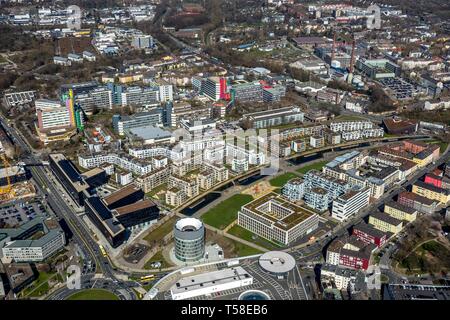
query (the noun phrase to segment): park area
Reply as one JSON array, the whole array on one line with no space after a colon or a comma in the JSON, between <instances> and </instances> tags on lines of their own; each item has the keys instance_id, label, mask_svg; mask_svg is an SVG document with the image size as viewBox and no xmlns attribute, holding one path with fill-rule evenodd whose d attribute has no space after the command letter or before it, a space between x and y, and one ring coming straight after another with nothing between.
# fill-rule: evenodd
<instances>
[{"instance_id":1,"label":"park area","mask_svg":"<svg viewBox=\"0 0 450 320\"><path fill-rule=\"evenodd\" d=\"M86 290L80 291L68 297L67 300L119 300L119 298L113 293L109 291L101 289L88 289Z\"/></svg>"},{"instance_id":2,"label":"park area","mask_svg":"<svg viewBox=\"0 0 450 320\"><path fill-rule=\"evenodd\" d=\"M400 267L405 274L416 274L448 272L450 269L450 249L434 239L423 244L418 247L405 258L399 262L398 267Z\"/></svg>"},{"instance_id":3,"label":"park area","mask_svg":"<svg viewBox=\"0 0 450 320\"><path fill-rule=\"evenodd\" d=\"M253 200L253 196L242 194L237 194L220 203L211 209L202 216L202 219L204 223L216 228L223 230L237 218L237 214L240 208L247 203Z\"/></svg>"}]
</instances>

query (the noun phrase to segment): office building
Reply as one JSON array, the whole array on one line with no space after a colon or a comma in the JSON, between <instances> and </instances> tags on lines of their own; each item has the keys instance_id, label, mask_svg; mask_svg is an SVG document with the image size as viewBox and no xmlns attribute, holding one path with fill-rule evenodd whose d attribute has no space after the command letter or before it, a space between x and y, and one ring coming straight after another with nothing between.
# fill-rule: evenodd
<instances>
[{"instance_id":1,"label":"office building","mask_svg":"<svg viewBox=\"0 0 450 320\"><path fill-rule=\"evenodd\" d=\"M230 89L232 99L233 101L242 102L263 102L263 89L261 84L258 80L254 82L250 82L240 83L233 84L231 90Z\"/></svg>"},{"instance_id":2,"label":"office building","mask_svg":"<svg viewBox=\"0 0 450 320\"><path fill-rule=\"evenodd\" d=\"M154 47L154 41L152 36L150 35L139 35L134 37L133 37L131 45L136 49L150 49Z\"/></svg>"},{"instance_id":3,"label":"office building","mask_svg":"<svg viewBox=\"0 0 450 320\"><path fill-rule=\"evenodd\" d=\"M129 130L133 128L137 128L145 126L161 126L163 122L161 109L155 109L155 110L147 112L136 113L130 116L114 115L112 118L112 122L114 130L120 135L125 135L125 131Z\"/></svg>"},{"instance_id":4,"label":"office building","mask_svg":"<svg viewBox=\"0 0 450 320\"><path fill-rule=\"evenodd\" d=\"M304 118L304 114L299 107L294 106L290 107L287 107L276 109L246 114L242 118L247 121L251 124L252 128L258 129L298 122L303 122Z\"/></svg>"},{"instance_id":5,"label":"office building","mask_svg":"<svg viewBox=\"0 0 450 320\"><path fill-rule=\"evenodd\" d=\"M45 260L57 252L64 248L65 242L65 234L56 221L42 217L37 217L21 225L17 228L7 229L0 229L0 238L4 244L2 249L3 257L11 259L15 262L40 262Z\"/></svg>"},{"instance_id":6,"label":"office building","mask_svg":"<svg viewBox=\"0 0 450 320\"><path fill-rule=\"evenodd\" d=\"M359 59L356 64L356 67L366 76L372 79L377 80L387 78L393 78L399 75L401 68L396 64L386 59Z\"/></svg>"},{"instance_id":7,"label":"office building","mask_svg":"<svg viewBox=\"0 0 450 320\"><path fill-rule=\"evenodd\" d=\"M158 87L128 87L123 90L121 94L121 98L122 106L146 106L159 105L160 97L160 91Z\"/></svg>"},{"instance_id":8,"label":"office building","mask_svg":"<svg viewBox=\"0 0 450 320\"><path fill-rule=\"evenodd\" d=\"M101 199L97 196L93 196L85 199L85 210L86 214L92 222L100 231L104 236L110 244L111 246L115 248L122 244L126 237L126 232L124 226L118 221L116 217L112 215L111 211Z\"/></svg>"},{"instance_id":9,"label":"office building","mask_svg":"<svg viewBox=\"0 0 450 320\"><path fill-rule=\"evenodd\" d=\"M203 223L199 219L193 218L182 218L177 221L174 226L175 256L178 260L185 262L194 262L203 258L205 253L205 229Z\"/></svg>"},{"instance_id":10,"label":"office building","mask_svg":"<svg viewBox=\"0 0 450 320\"><path fill-rule=\"evenodd\" d=\"M268 103L280 101L282 97L286 96L286 87L281 85L275 85L270 87L266 86L263 86L263 101Z\"/></svg>"},{"instance_id":11,"label":"office building","mask_svg":"<svg viewBox=\"0 0 450 320\"><path fill-rule=\"evenodd\" d=\"M290 202L285 200L275 193L272 192L241 207L238 213L238 225L266 239L287 245L317 229L319 220L319 216L315 213L305 208L297 206Z\"/></svg>"},{"instance_id":12,"label":"office building","mask_svg":"<svg viewBox=\"0 0 450 320\"><path fill-rule=\"evenodd\" d=\"M125 206L130 205L140 200L144 197L144 192L139 188L133 184L130 184L125 187L103 198L105 204L110 210Z\"/></svg>"},{"instance_id":13,"label":"office building","mask_svg":"<svg viewBox=\"0 0 450 320\"><path fill-rule=\"evenodd\" d=\"M45 131L50 129L63 128L72 128L75 124L71 114L71 110L66 106L61 105L61 102L57 100L37 99L35 102L35 106L37 118L37 124L39 131Z\"/></svg>"},{"instance_id":14,"label":"office building","mask_svg":"<svg viewBox=\"0 0 450 320\"><path fill-rule=\"evenodd\" d=\"M333 200L332 209L332 217L342 222L352 217L362 209L369 205L370 195L370 189L367 187L356 187L358 188L353 188L342 195Z\"/></svg>"},{"instance_id":15,"label":"office building","mask_svg":"<svg viewBox=\"0 0 450 320\"><path fill-rule=\"evenodd\" d=\"M225 78L215 77L210 77L203 80L202 79L201 89L201 93L202 93L209 98L214 101L218 101L218 100L222 99L229 100L225 98L230 95L229 93L229 89L227 86L227 81Z\"/></svg>"},{"instance_id":16,"label":"office building","mask_svg":"<svg viewBox=\"0 0 450 320\"><path fill-rule=\"evenodd\" d=\"M116 208L117 209L112 210L112 214L125 228L133 230L133 229L147 225L152 221L156 221L160 216L160 211L156 204L152 201L147 199L140 201Z\"/></svg>"},{"instance_id":17,"label":"office building","mask_svg":"<svg viewBox=\"0 0 450 320\"><path fill-rule=\"evenodd\" d=\"M49 154L49 164L51 169L68 194L69 194L76 204L82 206L84 203L85 196L85 190L89 196L89 194L92 189L82 178L79 172L70 160L66 159L63 154Z\"/></svg>"}]
</instances>

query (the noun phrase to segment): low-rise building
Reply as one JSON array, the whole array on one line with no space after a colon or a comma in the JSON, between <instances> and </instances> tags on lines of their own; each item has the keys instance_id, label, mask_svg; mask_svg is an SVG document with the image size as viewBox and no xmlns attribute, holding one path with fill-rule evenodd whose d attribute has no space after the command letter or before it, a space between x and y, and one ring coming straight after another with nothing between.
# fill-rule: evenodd
<instances>
[{"instance_id":1,"label":"low-rise building","mask_svg":"<svg viewBox=\"0 0 450 320\"><path fill-rule=\"evenodd\" d=\"M450 200L450 192L449 190L433 186L433 185L425 183L421 181L417 181L417 182L413 184L412 192L424 197L432 200L436 200L441 204L446 205Z\"/></svg>"},{"instance_id":2,"label":"low-rise building","mask_svg":"<svg viewBox=\"0 0 450 320\"><path fill-rule=\"evenodd\" d=\"M370 214L368 223L374 227L375 228L383 232L389 232L395 234L399 233L401 230L403 226L403 222L401 220L394 218L391 216L389 214L377 211L376 213Z\"/></svg>"},{"instance_id":3,"label":"low-rise building","mask_svg":"<svg viewBox=\"0 0 450 320\"><path fill-rule=\"evenodd\" d=\"M312 211L294 204L281 198L278 194L271 192L241 207L238 213L238 225L262 237L275 242L287 245L293 242L297 239L308 234L318 228L319 216Z\"/></svg>"},{"instance_id":4,"label":"low-rise building","mask_svg":"<svg viewBox=\"0 0 450 320\"><path fill-rule=\"evenodd\" d=\"M404 191L399 194L397 201L401 204L415 209L420 212L429 214L434 213L439 202L419 195L415 193Z\"/></svg>"},{"instance_id":5,"label":"low-rise building","mask_svg":"<svg viewBox=\"0 0 450 320\"><path fill-rule=\"evenodd\" d=\"M253 284L253 277L246 271L242 267L238 266L233 268L225 269L196 275L183 278L176 282L170 289L171 295L173 300L178 300L189 299L200 296L209 295L223 291L232 289L245 287Z\"/></svg>"},{"instance_id":6,"label":"low-rise building","mask_svg":"<svg viewBox=\"0 0 450 320\"><path fill-rule=\"evenodd\" d=\"M383 232L364 222L361 222L356 225L353 228L352 234L358 238L359 240L364 242L368 244L373 244L379 247L383 246L387 241L389 233Z\"/></svg>"},{"instance_id":7,"label":"low-rise building","mask_svg":"<svg viewBox=\"0 0 450 320\"><path fill-rule=\"evenodd\" d=\"M384 208L384 212L395 218L399 220L411 222L415 220L417 216L418 212L417 210L411 207L408 207L397 202L393 201L390 201L385 203Z\"/></svg>"}]
</instances>

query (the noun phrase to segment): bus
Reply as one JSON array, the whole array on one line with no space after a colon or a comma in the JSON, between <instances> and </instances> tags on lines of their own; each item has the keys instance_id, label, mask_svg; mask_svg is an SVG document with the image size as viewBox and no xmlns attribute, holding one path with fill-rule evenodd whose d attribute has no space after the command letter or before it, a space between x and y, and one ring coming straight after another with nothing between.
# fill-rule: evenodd
<instances>
[{"instance_id":1,"label":"bus","mask_svg":"<svg viewBox=\"0 0 450 320\"><path fill-rule=\"evenodd\" d=\"M145 276L142 276L140 279L141 282L147 282L153 280L155 277L155 275L149 275Z\"/></svg>"},{"instance_id":2,"label":"bus","mask_svg":"<svg viewBox=\"0 0 450 320\"><path fill-rule=\"evenodd\" d=\"M103 256L106 257L107 257L107 253L103 246L101 245L99 245L100 250Z\"/></svg>"}]
</instances>

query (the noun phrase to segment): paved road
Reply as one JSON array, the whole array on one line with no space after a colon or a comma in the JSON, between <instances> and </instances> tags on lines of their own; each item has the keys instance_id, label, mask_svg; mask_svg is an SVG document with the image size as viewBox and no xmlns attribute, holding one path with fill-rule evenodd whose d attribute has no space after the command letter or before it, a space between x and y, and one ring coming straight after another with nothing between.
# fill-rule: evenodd
<instances>
[{"instance_id":1,"label":"paved road","mask_svg":"<svg viewBox=\"0 0 450 320\"><path fill-rule=\"evenodd\" d=\"M52 181L51 174L47 169L42 166L28 166L36 183L39 193L44 194L47 203L58 218L64 219L73 234L73 241L77 243L83 254L89 260L93 262L95 271L119 286L126 292L125 296L131 299L136 299L136 295L129 285L129 283L118 280L115 275L114 269L107 258L103 257L97 244L92 237L88 229L63 197L62 193ZM12 138L14 143L18 145L23 149L25 154L21 160L27 164L34 164L43 162L30 148L14 128L11 128L1 116L0 122L7 133Z\"/></svg>"}]
</instances>

